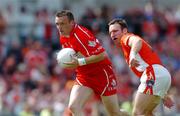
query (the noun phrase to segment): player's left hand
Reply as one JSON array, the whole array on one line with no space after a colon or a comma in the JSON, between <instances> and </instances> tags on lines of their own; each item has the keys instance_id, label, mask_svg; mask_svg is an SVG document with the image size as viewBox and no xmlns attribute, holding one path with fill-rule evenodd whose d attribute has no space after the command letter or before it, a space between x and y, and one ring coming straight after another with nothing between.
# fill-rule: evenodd
<instances>
[{"instance_id":1,"label":"player's left hand","mask_svg":"<svg viewBox=\"0 0 180 116\"><path fill-rule=\"evenodd\" d=\"M73 59L69 62L62 62L65 64L70 66L67 68L77 68L78 66L78 61L76 56L72 56L71 54L71 59Z\"/></svg>"},{"instance_id":2,"label":"player's left hand","mask_svg":"<svg viewBox=\"0 0 180 116\"><path fill-rule=\"evenodd\" d=\"M170 97L166 95L163 100L163 104L168 108L170 109L173 105L174 107L174 102L173 101Z\"/></svg>"},{"instance_id":3,"label":"player's left hand","mask_svg":"<svg viewBox=\"0 0 180 116\"><path fill-rule=\"evenodd\" d=\"M139 65L139 63L136 59L132 59L132 61L131 59L129 63L130 67L138 67Z\"/></svg>"}]
</instances>

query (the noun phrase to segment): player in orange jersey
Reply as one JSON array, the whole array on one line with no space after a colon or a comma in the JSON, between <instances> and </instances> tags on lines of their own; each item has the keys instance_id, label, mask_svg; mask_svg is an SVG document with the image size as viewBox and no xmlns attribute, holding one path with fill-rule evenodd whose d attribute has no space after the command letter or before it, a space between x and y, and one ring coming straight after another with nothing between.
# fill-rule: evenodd
<instances>
[{"instance_id":1,"label":"player in orange jersey","mask_svg":"<svg viewBox=\"0 0 180 116\"><path fill-rule=\"evenodd\" d=\"M166 95L167 92L170 87L171 83L171 78L170 74L167 69L163 66L161 61L157 54L154 52L150 45L146 42L140 37L132 33L129 33L128 30L127 25L125 20L121 19L115 19L109 22L109 32L110 36L117 46L122 48L123 53L126 61L129 66L132 70L140 79L140 84L138 88L137 93L134 100L133 115L136 116L142 115L149 116L153 115L153 111L158 104L159 104L161 99L165 100L164 103L167 107L171 107L173 104L172 100Z\"/></svg>"},{"instance_id":2,"label":"player in orange jersey","mask_svg":"<svg viewBox=\"0 0 180 116\"><path fill-rule=\"evenodd\" d=\"M66 65L67 64L73 68L76 68L77 75L76 76L76 82L72 88L72 89L69 102L69 108L74 116L81 116L82 110L85 104L89 98L90 97L95 93L97 95L101 97L103 103L107 110L109 114L109 116L126 116L123 114L121 114L119 107L116 88L117 84L114 72L113 72L111 63L109 59L106 54L105 50L100 44L94 35L87 29L75 23L73 14L69 11L68 10L64 10L56 13L55 22L60 35L60 44L61 44L63 48L72 48L77 52L78 56L78 58L72 56L73 58L72 62L66 62Z\"/></svg>"}]
</instances>

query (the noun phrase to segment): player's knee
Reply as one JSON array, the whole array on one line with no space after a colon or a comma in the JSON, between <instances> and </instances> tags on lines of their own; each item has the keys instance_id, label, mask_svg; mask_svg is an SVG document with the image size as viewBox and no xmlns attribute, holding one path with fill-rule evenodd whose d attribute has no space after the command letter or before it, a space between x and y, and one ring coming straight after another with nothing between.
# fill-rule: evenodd
<instances>
[{"instance_id":1,"label":"player's knee","mask_svg":"<svg viewBox=\"0 0 180 116\"><path fill-rule=\"evenodd\" d=\"M148 110L145 112L146 116L153 116L153 111L152 110Z\"/></svg>"},{"instance_id":2,"label":"player's knee","mask_svg":"<svg viewBox=\"0 0 180 116\"><path fill-rule=\"evenodd\" d=\"M143 113L138 112L134 112L133 111L132 116L141 116L142 115L143 116L145 114Z\"/></svg>"},{"instance_id":3,"label":"player's knee","mask_svg":"<svg viewBox=\"0 0 180 116\"><path fill-rule=\"evenodd\" d=\"M130 115L126 112L115 111L113 112L109 112L109 116L128 116Z\"/></svg>"},{"instance_id":4,"label":"player's knee","mask_svg":"<svg viewBox=\"0 0 180 116\"><path fill-rule=\"evenodd\" d=\"M145 114L144 110L140 109L142 110L134 109L136 110L133 110L132 114L133 116L137 116L144 115Z\"/></svg>"},{"instance_id":5,"label":"player's knee","mask_svg":"<svg viewBox=\"0 0 180 116\"><path fill-rule=\"evenodd\" d=\"M108 109L109 115L110 116L120 116L120 110Z\"/></svg>"}]
</instances>

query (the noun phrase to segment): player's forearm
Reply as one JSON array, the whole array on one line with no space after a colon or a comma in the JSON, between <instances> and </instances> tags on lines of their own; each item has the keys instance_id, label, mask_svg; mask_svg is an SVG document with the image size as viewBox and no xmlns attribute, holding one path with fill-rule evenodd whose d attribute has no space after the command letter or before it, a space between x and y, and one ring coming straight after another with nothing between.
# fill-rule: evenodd
<instances>
[{"instance_id":1,"label":"player's forearm","mask_svg":"<svg viewBox=\"0 0 180 116\"><path fill-rule=\"evenodd\" d=\"M85 59L87 64L95 63L103 60L106 56L105 52L101 53L97 55L93 55L89 57L86 57Z\"/></svg>"},{"instance_id":2,"label":"player's forearm","mask_svg":"<svg viewBox=\"0 0 180 116\"><path fill-rule=\"evenodd\" d=\"M78 61L80 66L89 64L94 63L100 62L101 61L106 57L106 53L104 52L102 53L101 53L97 55L93 55L89 57L83 58L79 58Z\"/></svg>"}]
</instances>

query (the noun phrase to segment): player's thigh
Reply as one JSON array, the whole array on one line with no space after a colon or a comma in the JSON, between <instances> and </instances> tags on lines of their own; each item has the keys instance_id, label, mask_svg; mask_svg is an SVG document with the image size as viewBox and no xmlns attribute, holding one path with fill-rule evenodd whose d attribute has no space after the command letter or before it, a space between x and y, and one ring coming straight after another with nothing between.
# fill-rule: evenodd
<instances>
[{"instance_id":1,"label":"player's thigh","mask_svg":"<svg viewBox=\"0 0 180 116\"><path fill-rule=\"evenodd\" d=\"M112 111L119 111L120 110L118 100L117 94L113 94L115 95L107 96L101 96L102 101L107 110Z\"/></svg>"},{"instance_id":2,"label":"player's thigh","mask_svg":"<svg viewBox=\"0 0 180 116\"><path fill-rule=\"evenodd\" d=\"M74 85L72 88L70 96L69 105L69 106L73 105L77 105L81 107L83 106L88 99L93 93L93 90L92 89L85 86L78 85Z\"/></svg>"},{"instance_id":3,"label":"player's thigh","mask_svg":"<svg viewBox=\"0 0 180 116\"><path fill-rule=\"evenodd\" d=\"M162 99L158 96L150 95L138 92L137 93L135 97L134 102L133 112L137 112L142 113L149 112L153 111L156 106L160 103L160 99Z\"/></svg>"}]
</instances>

